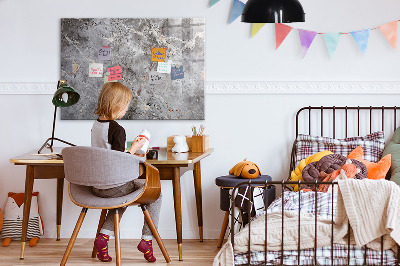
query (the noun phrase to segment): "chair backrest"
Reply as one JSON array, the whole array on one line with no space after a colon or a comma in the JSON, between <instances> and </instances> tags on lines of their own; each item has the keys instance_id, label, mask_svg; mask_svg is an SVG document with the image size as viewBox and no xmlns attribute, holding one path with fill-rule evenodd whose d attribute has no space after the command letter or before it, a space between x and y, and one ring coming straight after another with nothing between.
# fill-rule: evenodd
<instances>
[{"instance_id":1,"label":"chair backrest","mask_svg":"<svg viewBox=\"0 0 400 266\"><path fill-rule=\"evenodd\" d=\"M75 146L62 149L62 153L64 164L65 179L72 183L80 185L101 187L104 186L116 186L120 185L139 177L139 163L145 161L142 158L123 152L94 147Z\"/></svg>"}]
</instances>

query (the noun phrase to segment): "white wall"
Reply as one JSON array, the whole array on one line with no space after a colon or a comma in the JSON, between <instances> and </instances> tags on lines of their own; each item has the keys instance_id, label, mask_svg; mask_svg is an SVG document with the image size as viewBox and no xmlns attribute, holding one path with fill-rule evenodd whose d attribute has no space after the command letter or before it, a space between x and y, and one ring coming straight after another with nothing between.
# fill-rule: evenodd
<instances>
[{"instance_id":1,"label":"white wall","mask_svg":"<svg viewBox=\"0 0 400 266\"><path fill-rule=\"evenodd\" d=\"M249 38L251 31L250 25L236 21L231 25L227 24L231 0L222 0L209 10L207 0L179 0L115 1L115 8L107 8L111 1L0 0L0 83L41 82L56 82L59 78L60 52L60 17L206 17L206 82L224 81L398 81L399 52L394 52L379 31L372 31L367 54L363 57L349 34L343 36L335 57L331 61L321 36L317 37L305 59L301 59L301 53L297 31L291 32L278 51L274 51L275 41L273 25L266 25L253 39ZM205 238L218 238L223 215L219 208L219 192L214 182L215 177L226 174L235 163L247 157L259 165L263 174L270 174L276 181L284 178L288 170L290 147L294 137L294 114L300 107L311 105L398 105L399 95L331 94L265 94L249 95L227 94L205 94L205 121L121 121L131 139L144 127L152 133L153 146L165 146L167 136L178 133L189 134L191 125L206 123L211 145L216 151L202 162L203 205ZM0 99L0 207L4 207L8 191L20 192L24 190L25 167L12 165L8 162L9 158L37 149L51 133L53 107L50 102L51 95L3 95ZM294 27L323 32L357 30L375 26L398 19L399 1L383 1L361 0L328 2L312 0L302 0L307 22L293 24ZM46 237L55 237L56 180L37 180L33 189L40 192L40 209L46 228ZM197 238L197 221L192 176L187 172L182 178L183 237L188 238ZM59 121L57 123L56 136L79 145L90 145L91 121ZM159 229L163 238L175 238L175 226L171 182L163 180L162 187L164 198ZM142 220L139 208L131 208L121 222L123 238L139 238ZM80 209L71 203L65 190L61 237L70 237ZM99 212L90 210L79 237L93 237L97 224Z\"/></svg>"}]
</instances>

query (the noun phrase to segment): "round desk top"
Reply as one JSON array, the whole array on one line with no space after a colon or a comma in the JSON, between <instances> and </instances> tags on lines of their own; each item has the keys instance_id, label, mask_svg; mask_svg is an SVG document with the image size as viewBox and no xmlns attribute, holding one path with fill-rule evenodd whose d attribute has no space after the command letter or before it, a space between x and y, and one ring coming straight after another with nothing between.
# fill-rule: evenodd
<instances>
[{"instance_id":1,"label":"round desk top","mask_svg":"<svg viewBox=\"0 0 400 266\"><path fill-rule=\"evenodd\" d=\"M221 176L216 178L215 181L216 185L220 187L229 188L233 188L238 184L242 182L246 182L251 180L252 182L255 181L264 181L269 180L267 181L272 181L272 179L270 176L266 175L262 175L256 178L252 179L248 179L240 177L237 177L233 175L229 175L225 176Z\"/></svg>"}]
</instances>

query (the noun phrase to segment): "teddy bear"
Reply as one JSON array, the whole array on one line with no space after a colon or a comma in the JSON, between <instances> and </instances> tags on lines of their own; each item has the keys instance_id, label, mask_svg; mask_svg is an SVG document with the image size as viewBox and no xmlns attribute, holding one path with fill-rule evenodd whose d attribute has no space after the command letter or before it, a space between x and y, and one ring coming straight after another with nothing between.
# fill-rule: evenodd
<instances>
[{"instance_id":1,"label":"teddy bear","mask_svg":"<svg viewBox=\"0 0 400 266\"><path fill-rule=\"evenodd\" d=\"M247 157L244 161L237 163L229 172L230 175L234 175L238 177L241 176L241 177L250 179L257 178L261 173L258 166L254 163L250 161L247 161Z\"/></svg>"},{"instance_id":2,"label":"teddy bear","mask_svg":"<svg viewBox=\"0 0 400 266\"><path fill-rule=\"evenodd\" d=\"M176 152L179 153L184 152L188 152L189 150L189 148L186 141L186 137L184 136L176 135L173 140L175 144L176 145L172 148L172 152Z\"/></svg>"},{"instance_id":3,"label":"teddy bear","mask_svg":"<svg viewBox=\"0 0 400 266\"><path fill-rule=\"evenodd\" d=\"M4 215L3 226L1 230L1 234L3 241L3 246L5 247L9 246L11 240L21 240L22 226L24 202L24 193L17 193L9 192L6 204L4 210ZM31 246L35 246L41 235L43 235L43 224L41 218L39 214L38 205L38 200L37 200L39 192L33 192L32 195L31 206L28 225L27 239L30 239L29 244Z\"/></svg>"}]
</instances>

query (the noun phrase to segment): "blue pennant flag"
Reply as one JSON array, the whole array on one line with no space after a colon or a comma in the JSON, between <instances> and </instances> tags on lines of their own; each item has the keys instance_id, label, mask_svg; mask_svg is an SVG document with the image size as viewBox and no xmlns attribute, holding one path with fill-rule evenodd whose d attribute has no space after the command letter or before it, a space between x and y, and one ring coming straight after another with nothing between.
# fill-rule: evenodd
<instances>
[{"instance_id":1,"label":"blue pennant flag","mask_svg":"<svg viewBox=\"0 0 400 266\"><path fill-rule=\"evenodd\" d=\"M209 8L210 7L211 7L215 4L221 0L210 0Z\"/></svg>"},{"instance_id":2,"label":"blue pennant flag","mask_svg":"<svg viewBox=\"0 0 400 266\"><path fill-rule=\"evenodd\" d=\"M238 0L233 0L233 4L231 14L230 16L229 23L231 23L235 20L240 16L241 16L243 10L245 5L244 3Z\"/></svg>"},{"instance_id":3,"label":"blue pennant flag","mask_svg":"<svg viewBox=\"0 0 400 266\"><path fill-rule=\"evenodd\" d=\"M370 29L365 29L367 30L357 31L351 32L352 35L357 44L361 51L363 55L365 54L367 47L370 33Z\"/></svg>"},{"instance_id":4,"label":"blue pennant flag","mask_svg":"<svg viewBox=\"0 0 400 266\"><path fill-rule=\"evenodd\" d=\"M331 57L332 58L337 48L341 34L339 33L326 33L324 34L323 35L324 39L329 53Z\"/></svg>"}]
</instances>

